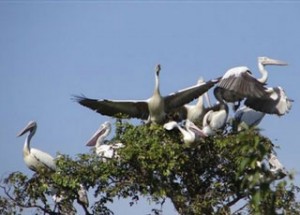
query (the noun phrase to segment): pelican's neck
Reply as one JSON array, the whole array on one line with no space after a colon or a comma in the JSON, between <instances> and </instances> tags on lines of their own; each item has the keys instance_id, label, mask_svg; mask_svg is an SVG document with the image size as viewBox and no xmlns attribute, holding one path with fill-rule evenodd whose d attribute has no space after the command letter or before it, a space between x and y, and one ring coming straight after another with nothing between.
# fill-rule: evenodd
<instances>
[{"instance_id":1,"label":"pelican's neck","mask_svg":"<svg viewBox=\"0 0 300 215\"><path fill-rule=\"evenodd\" d=\"M217 87L214 89L214 93L215 97L220 103L219 106L220 104L219 108L220 106L220 111L222 109L226 111L228 114L228 107L227 103L223 100L222 95L221 88Z\"/></svg>"},{"instance_id":2,"label":"pelican's neck","mask_svg":"<svg viewBox=\"0 0 300 215\"><path fill-rule=\"evenodd\" d=\"M155 83L154 94L159 95L160 95L159 82L159 74L156 73L155 76Z\"/></svg>"},{"instance_id":3,"label":"pelican's neck","mask_svg":"<svg viewBox=\"0 0 300 215\"><path fill-rule=\"evenodd\" d=\"M217 87L214 89L214 93L215 97L221 104L225 104L225 103L222 96L221 88Z\"/></svg>"},{"instance_id":4,"label":"pelican's neck","mask_svg":"<svg viewBox=\"0 0 300 215\"><path fill-rule=\"evenodd\" d=\"M95 148L99 148L104 142L104 139L106 138L101 137L100 136L97 140L95 147Z\"/></svg>"},{"instance_id":5,"label":"pelican's neck","mask_svg":"<svg viewBox=\"0 0 300 215\"><path fill-rule=\"evenodd\" d=\"M103 135L100 136L97 140L95 147L97 148L101 146L104 142L106 137L107 137L110 132L110 128L108 128Z\"/></svg>"},{"instance_id":6,"label":"pelican's neck","mask_svg":"<svg viewBox=\"0 0 300 215\"><path fill-rule=\"evenodd\" d=\"M30 154L30 148L31 150L30 146L30 143L31 139L35 133L35 131L30 131L29 135L26 137L23 149L24 157Z\"/></svg>"},{"instance_id":7,"label":"pelican's neck","mask_svg":"<svg viewBox=\"0 0 300 215\"><path fill-rule=\"evenodd\" d=\"M262 83L266 83L268 78L268 74L267 70L266 70L264 65L260 62L258 62L258 66L259 70L262 75L262 77L258 79L257 80Z\"/></svg>"},{"instance_id":8,"label":"pelican's neck","mask_svg":"<svg viewBox=\"0 0 300 215\"><path fill-rule=\"evenodd\" d=\"M205 92L203 96L205 97L207 104L208 107L211 107L212 106L210 100L208 93L206 91L206 94ZM204 99L204 98L203 97L203 99Z\"/></svg>"},{"instance_id":9,"label":"pelican's neck","mask_svg":"<svg viewBox=\"0 0 300 215\"><path fill-rule=\"evenodd\" d=\"M196 105L201 109L205 108L204 107L204 102L203 95L199 96L199 97Z\"/></svg>"}]
</instances>

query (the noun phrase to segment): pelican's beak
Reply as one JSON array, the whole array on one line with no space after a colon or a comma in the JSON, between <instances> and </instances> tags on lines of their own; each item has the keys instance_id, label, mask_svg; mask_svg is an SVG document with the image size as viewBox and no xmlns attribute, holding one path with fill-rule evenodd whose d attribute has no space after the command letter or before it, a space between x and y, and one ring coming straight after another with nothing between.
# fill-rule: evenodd
<instances>
[{"instance_id":1,"label":"pelican's beak","mask_svg":"<svg viewBox=\"0 0 300 215\"><path fill-rule=\"evenodd\" d=\"M98 138L100 135L100 131L102 130L97 130L97 132L87 141L86 146L95 146Z\"/></svg>"},{"instance_id":2,"label":"pelican's beak","mask_svg":"<svg viewBox=\"0 0 300 215\"><path fill-rule=\"evenodd\" d=\"M98 138L104 133L105 129L101 126L94 134L90 139L90 140L87 141L86 146L95 146Z\"/></svg>"},{"instance_id":3,"label":"pelican's beak","mask_svg":"<svg viewBox=\"0 0 300 215\"><path fill-rule=\"evenodd\" d=\"M20 131L17 135L17 137L19 137L23 135L35 127L36 127L36 122L32 121L30 121L26 127Z\"/></svg>"},{"instance_id":4,"label":"pelican's beak","mask_svg":"<svg viewBox=\"0 0 300 215\"><path fill-rule=\"evenodd\" d=\"M197 84L200 85L204 83L205 83L205 81L203 77L200 77L198 80Z\"/></svg>"},{"instance_id":5,"label":"pelican's beak","mask_svg":"<svg viewBox=\"0 0 300 215\"><path fill-rule=\"evenodd\" d=\"M155 69L156 71L156 75L158 76L160 72L161 68L160 64L157 64Z\"/></svg>"},{"instance_id":6,"label":"pelican's beak","mask_svg":"<svg viewBox=\"0 0 300 215\"><path fill-rule=\"evenodd\" d=\"M274 65L285 66L289 64L283 61L269 58L267 58L266 60L265 58L264 64L269 65Z\"/></svg>"}]
</instances>

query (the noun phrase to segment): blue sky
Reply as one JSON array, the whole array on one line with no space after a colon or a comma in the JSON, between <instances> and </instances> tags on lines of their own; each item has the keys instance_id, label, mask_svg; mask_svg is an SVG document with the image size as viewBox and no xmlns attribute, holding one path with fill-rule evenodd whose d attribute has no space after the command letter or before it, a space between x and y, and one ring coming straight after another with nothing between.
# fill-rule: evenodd
<instances>
[{"instance_id":1,"label":"blue sky","mask_svg":"<svg viewBox=\"0 0 300 215\"><path fill-rule=\"evenodd\" d=\"M112 119L95 113L77 104L70 99L73 94L82 94L94 98L121 99L146 99L151 96L154 85L154 68L157 63L161 63L161 91L164 95L195 84L199 77L209 79L221 76L229 68L242 65L248 66L256 77L260 76L257 66L257 56L267 56L290 63L287 67L268 67L269 75L268 86L282 86L290 98L295 100L291 112L283 117L266 116L260 126L265 134L280 148L277 152L280 160L290 170L299 171L299 156L298 135L300 115L299 108L300 95L297 89L300 78L300 30L298 22L300 18L300 3L294 2L267 1L245 2L230 1L222 3L215 1L210 2L150 1L146 2L130 1L104 2L92 1L83 2L77 1L0 1L0 96L1 100L0 113L0 176L16 171L32 174L26 167L23 161L22 152L24 137L18 139L15 134L31 120L37 120L38 130L33 139L32 146L48 152L54 156L57 152L73 155L90 151L84 144L102 123ZM126 201L113 204L112 209L118 214L123 214L127 210L133 214L145 214L149 212L144 201L129 210ZM173 207L166 205L164 214L174 214ZM294 182L299 185L299 174Z\"/></svg>"}]
</instances>

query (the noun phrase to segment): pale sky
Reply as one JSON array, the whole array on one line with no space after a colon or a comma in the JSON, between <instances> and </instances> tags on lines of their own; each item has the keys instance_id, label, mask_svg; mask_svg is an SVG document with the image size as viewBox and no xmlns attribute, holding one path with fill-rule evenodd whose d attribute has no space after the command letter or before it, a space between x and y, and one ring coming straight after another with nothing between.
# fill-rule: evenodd
<instances>
[{"instance_id":1,"label":"pale sky","mask_svg":"<svg viewBox=\"0 0 300 215\"><path fill-rule=\"evenodd\" d=\"M154 68L157 63L161 63L161 94L167 94L195 84L200 76L207 80L221 76L230 68L243 65L249 67L255 77L260 77L257 66L257 56L265 56L286 61L290 64L285 67L268 66L269 75L268 86L282 86L289 97L295 100L291 112L283 117L267 115L260 125L264 134L280 147L277 151L280 160L288 170L296 171L296 184L300 186L298 173L300 164L298 133L300 116L299 111L300 94L297 89L300 79L300 30L299 26L300 14L300 4L295 1L255 1L254 3L233 1L222 2L218 1L189 2L173 1L150 1L146 2L130 1L85 1L0 1L0 96L1 100L0 113L0 177L6 176L9 172L18 171L32 175L24 164L22 150L25 137L17 138L16 134L32 119L38 122L38 130L32 141L32 145L55 156L59 152L74 156L79 153L90 153L85 143L102 123L107 120L114 122L111 118L100 115L70 100L73 94L83 94L91 98L108 99L146 99L151 96L154 85ZM126 213L137 214L148 214L150 210L144 200L136 206L128 208L129 200L113 203L111 209L118 215ZM168 202L164 207L164 215L171 215L175 212Z\"/></svg>"}]
</instances>

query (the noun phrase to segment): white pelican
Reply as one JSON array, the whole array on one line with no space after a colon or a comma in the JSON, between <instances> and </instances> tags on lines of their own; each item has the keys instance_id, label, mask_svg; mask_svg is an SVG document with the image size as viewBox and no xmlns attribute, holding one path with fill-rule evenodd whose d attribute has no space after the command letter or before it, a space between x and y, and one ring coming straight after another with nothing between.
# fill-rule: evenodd
<instances>
[{"instance_id":1,"label":"white pelican","mask_svg":"<svg viewBox=\"0 0 300 215\"><path fill-rule=\"evenodd\" d=\"M44 167L45 167L51 170L56 170L56 167L55 162L53 157L47 153L37 149L33 148L30 147L30 143L31 139L35 133L37 128L37 123L34 121L30 121L26 127L23 130L19 132L18 137L23 135L28 132L29 132L28 136L26 138L25 143L23 149L23 154L25 163L29 169L30 169L36 172L39 168Z\"/></svg>"},{"instance_id":2,"label":"white pelican","mask_svg":"<svg viewBox=\"0 0 300 215\"><path fill-rule=\"evenodd\" d=\"M86 146L94 146L96 154L103 159L104 162L108 157L110 159L114 157L118 157L116 150L124 147L124 144L120 143L109 143L107 144L105 139L109 134L111 130L111 126L110 122L107 121L100 126L100 127L94 134L86 144Z\"/></svg>"},{"instance_id":3,"label":"white pelican","mask_svg":"<svg viewBox=\"0 0 300 215\"><path fill-rule=\"evenodd\" d=\"M226 72L218 84L218 87L222 89L221 94L223 98L226 102L238 102L238 104L235 108L239 106L240 101L245 98L263 98L266 94L266 90L265 85L268 78L268 73L264 67L267 65L278 65L283 66L288 64L284 62L279 60L272 59L267 57L258 57L258 64L259 70L262 75L262 78L257 79L251 75L250 69L244 66L231 68Z\"/></svg>"},{"instance_id":4,"label":"white pelican","mask_svg":"<svg viewBox=\"0 0 300 215\"><path fill-rule=\"evenodd\" d=\"M53 157L47 153L37 149L33 148L30 147L30 142L37 129L37 123L34 121L30 121L25 128L18 133L18 137L23 135L28 132L29 132L28 137L27 135L23 149L23 151L24 161L28 168L35 172L39 169L43 167L54 171L56 170L56 166L55 161ZM73 214L73 213L75 209L72 204L71 202L63 206L59 205L60 211L60 212L64 210L69 214ZM55 193L55 189L50 188L52 193L53 193L52 199L58 204L66 197L61 196L63 195L57 196ZM80 193L81 198L83 198L83 192L84 192L81 188ZM85 195L87 199L87 194L85 189Z\"/></svg>"},{"instance_id":5,"label":"white pelican","mask_svg":"<svg viewBox=\"0 0 300 215\"><path fill-rule=\"evenodd\" d=\"M218 82L218 80L212 80L205 83L199 84L193 86L179 91L171 94L167 96L161 96L159 88L159 75L161 67L157 64L155 75L155 85L153 95L149 99L145 100L101 100L91 99L81 96L75 96L74 99L82 105L96 111L101 114L114 117L118 117L118 114L122 114L129 118L139 118L145 120L149 123L151 122L159 124L163 124L166 119L166 115L171 111L190 102L201 95L206 92Z\"/></svg>"},{"instance_id":6,"label":"white pelican","mask_svg":"<svg viewBox=\"0 0 300 215\"><path fill-rule=\"evenodd\" d=\"M175 128L177 128L182 134L184 143L189 144L194 142L198 139L205 137L207 137L206 136L201 129L198 128L194 123L187 119L185 125L185 129L180 126L176 121L171 121L167 123L165 123L163 127L167 130L171 130Z\"/></svg>"},{"instance_id":7,"label":"white pelican","mask_svg":"<svg viewBox=\"0 0 300 215\"><path fill-rule=\"evenodd\" d=\"M293 100L288 98L284 90L280 86L278 87L273 87L275 88L268 87L265 91L267 95L263 98L247 98L245 101L245 105L251 108L264 113L271 114L275 114L279 116L281 116L289 112L290 108L291 110Z\"/></svg>"},{"instance_id":8,"label":"white pelican","mask_svg":"<svg viewBox=\"0 0 300 215\"><path fill-rule=\"evenodd\" d=\"M228 116L228 106L224 101L222 98L221 92L220 88L215 88L214 90L214 94L219 103L213 107L213 109L208 111L205 115L203 119L203 126L202 131L208 136L210 136L215 135L216 131L224 128L226 125L227 120Z\"/></svg>"},{"instance_id":9,"label":"white pelican","mask_svg":"<svg viewBox=\"0 0 300 215\"><path fill-rule=\"evenodd\" d=\"M242 129L240 128L245 124L248 128L251 127L257 126L261 121L265 115L265 113L258 111L255 110L246 106L244 106L240 108L235 112L234 119L236 122L236 123L241 125L241 127L239 125L238 130L238 131Z\"/></svg>"}]
</instances>

